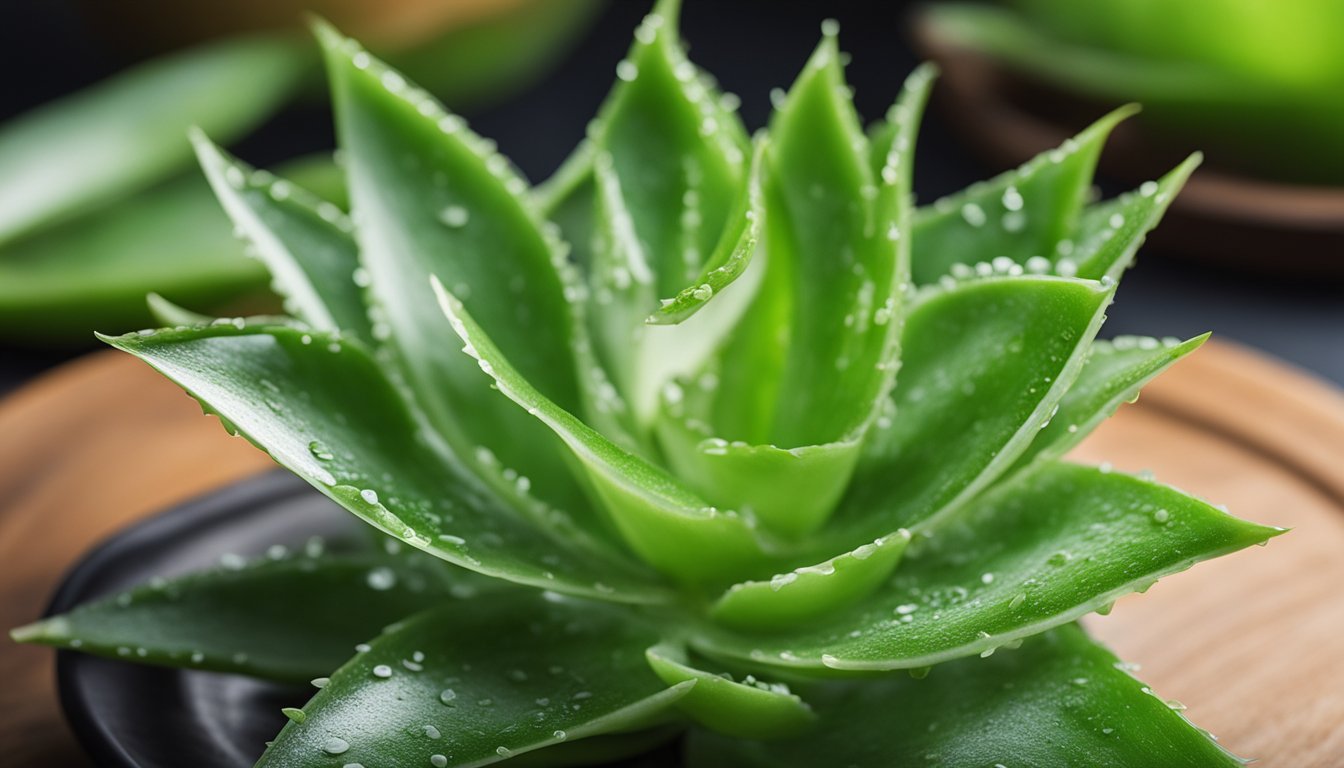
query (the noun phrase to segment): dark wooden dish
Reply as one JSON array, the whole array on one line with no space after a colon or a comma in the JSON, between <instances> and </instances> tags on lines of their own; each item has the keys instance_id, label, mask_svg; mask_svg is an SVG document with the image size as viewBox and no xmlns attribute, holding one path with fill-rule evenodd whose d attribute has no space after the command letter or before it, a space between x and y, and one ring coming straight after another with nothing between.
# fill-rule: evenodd
<instances>
[{"instance_id":1,"label":"dark wooden dish","mask_svg":"<svg viewBox=\"0 0 1344 768\"><path fill-rule=\"evenodd\" d=\"M1208 163L1195 172L1151 239L1152 246L1164 254L1192 258L1217 268L1232 268L1283 277L1344 279L1344 187L1311 186L1272 182L1230 172ZM1115 105L1090 102L1011 72L993 59L941 38L931 24L917 16L912 27L915 45L922 56L938 63L943 73L934 100L964 140L982 159L1001 169L1013 167L1040 152L1057 146ZM1118 126L1100 161L1101 173L1128 188L1157 177L1174 166L1197 146L1174 150L1144 134L1141 116Z\"/></svg>"}]
</instances>

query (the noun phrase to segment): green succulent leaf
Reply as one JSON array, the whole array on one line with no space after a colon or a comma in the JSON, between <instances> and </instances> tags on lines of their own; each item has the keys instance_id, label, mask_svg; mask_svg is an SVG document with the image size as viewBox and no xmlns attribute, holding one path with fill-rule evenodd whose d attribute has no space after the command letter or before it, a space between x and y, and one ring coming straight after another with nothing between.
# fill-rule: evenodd
<instances>
[{"instance_id":1,"label":"green succulent leaf","mask_svg":"<svg viewBox=\"0 0 1344 768\"><path fill-rule=\"evenodd\" d=\"M5 169L0 187L0 244L164 179L188 164L192 153L184 136L188 127L196 124L222 139L237 138L269 115L296 86L309 61L300 47L288 40L248 37L204 46L142 65L87 90L24 115L0 130L0 167Z\"/></svg>"},{"instance_id":2,"label":"green succulent leaf","mask_svg":"<svg viewBox=\"0 0 1344 768\"><path fill-rule=\"evenodd\" d=\"M1087 209L1080 218L1072 244L1072 255L1067 262L1062 258L1055 268L1091 279L1117 279L1131 263L1146 234L1156 226L1170 203L1203 159L1197 152L1159 180L1145 183L1135 191Z\"/></svg>"},{"instance_id":3,"label":"green succulent leaf","mask_svg":"<svg viewBox=\"0 0 1344 768\"><path fill-rule=\"evenodd\" d=\"M1009 475L1036 461L1046 461L1061 457L1124 403L1136 400L1142 386L1179 360L1200 347L1210 335L1204 334L1184 342L1171 339L1162 341L1146 337L1121 337L1109 342L1094 341L1082 370L1060 402L1058 410L1036 435Z\"/></svg>"},{"instance_id":4,"label":"green succulent leaf","mask_svg":"<svg viewBox=\"0 0 1344 768\"><path fill-rule=\"evenodd\" d=\"M736 584L723 594L710 608L710 616L722 625L747 630L781 629L807 625L829 613L838 611L862 600L885 584L897 566L911 538L909 531L901 530L821 563L797 568L787 573L778 574L767 581L753 581Z\"/></svg>"},{"instance_id":5,"label":"green succulent leaf","mask_svg":"<svg viewBox=\"0 0 1344 768\"><path fill-rule=\"evenodd\" d=\"M1131 105L1113 111L1058 148L1042 153L1018 168L944 198L916 212L914 227L912 269L916 285L932 284L959 264L964 268L993 265L993 259L1004 259L1037 272L1049 271L1061 255L1058 247L1071 236L1086 201L1101 148L1115 125L1139 110Z\"/></svg>"},{"instance_id":6,"label":"green succulent leaf","mask_svg":"<svg viewBox=\"0 0 1344 768\"><path fill-rule=\"evenodd\" d=\"M694 687L675 703L677 707L703 726L738 738L763 739L795 734L810 727L816 718L806 703L781 683L765 683L749 675L738 681L727 673L713 673L690 665L683 650L674 646L663 645L650 648L646 653L649 664L657 676L670 686L694 681Z\"/></svg>"},{"instance_id":7,"label":"green succulent leaf","mask_svg":"<svg viewBox=\"0 0 1344 768\"><path fill-rule=\"evenodd\" d=\"M172 579L158 579L134 590L79 606L68 612L13 631L14 639L146 663L237 673L290 682L303 682L329 674L348 660L355 645L408 615L479 591L481 582L502 585L506 582L467 579L469 572L455 571L433 559L377 552L324 554L312 543L307 550L290 554L282 548L250 563L236 556L227 557L219 568Z\"/></svg>"},{"instance_id":8,"label":"green succulent leaf","mask_svg":"<svg viewBox=\"0 0 1344 768\"><path fill-rule=\"evenodd\" d=\"M1031 640L1015 651L1000 653L989 659L967 659L943 665L923 680L900 676L808 688L807 695L818 715L817 727L784 740L761 742L733 740L705 732L693 733L688 750L688 765L698 768L725 765L775 767L833 765L858 766L936 764L954 766L1033 765L1157 765L1185 768L1242 765L1128 672L1128 667L1074 626L1064 626Z\"/></svg>"},{"instance_id":9,"label":"green succulent leaf","mask_svg":"<svg viewBox=\"0 0 1344 768\"><path fill-rule=\"evenodd\" d=\"M1283 531L1244 522L1169 487L1103 469L1051 463L983 497L946 519L914 548L883 591L827 621L793 632L745 635L709 634L695 642L699 651L759 664L814 671L919 668L974 654L985 654L1109 605L1124 594L1145 590L1161 577L1187 569L1195 563L1266 541Z\"/></svg>"},{"instance_id":10,"label":"green succulent leaf","mask_svg":"<svg viewBox=\"0 0 1344 768\"><path fill-rule=\"evenodd\" d=\"M876 202L881 192L869 164L867 142L849 99L834 35L827 34L804 69L772 122L764 172L766 265L762 285L721 359L721 391L715 403L711 425L720 438L789 448L833 442L862 432L870 413L890 383L898 335L894 324L874 321L880 311L890 317L901 297L902 269L889 227L896 223L879 220Z\"/></svg>"},{"instance_id":11,"label":"green succulent leaf","mask_svg":"<svg viewBox=\"0 0 1344 768\"><path fill-rule=\"evenodd\" d=\"M322 200L290 182L246 166L215 146L198 130L191 135L199 159L214 192L237 228L251 241L273 277L276 290L284 296L296 317L318 331L345 332L369 345L375 343L360 283L358 249L351 234L353 227L345 213L333 203Z\"/></svg>"},{"instance_id":12,"label":"green succulent leaf","mask_svg":"<svg viewBox=\"0 0 1344 768\"><path fill-rule=\"evenodd\" d=\"M586 514L586 500L572 479L553 438L530 419L493 395L471 361L443 340L453 337L429 287L429 276L435 273L467 301L529 379L566 407L580 412L584 389L575 361L575 347L582 347L583 322L574 300L575 278L557 239L545 229L526 193L527 184L489 142L468 131L463 121L329 27L318 25L333 89L339 142L346 156L353 215L361 222L356 231L375 324L386 324L389 345L419 405L465 463L474 464L503 497L514 499L511 483L496 480L500 466L529 479L530 495L575 516Z\"/></svg>"},{"instance_id":13,"label":"green succulent leaf","mask_svg":"<svg viewBox=\"0 0 1344 768\"><path fill-rule=\"evenodd\" d=\"M256 328L241 323L182 330L169 330L104 339L113 346L136 355L179 384L223 420L228 428L246 437L280 463L362 519L394 537L464 568L519 583L613 600L649 601L663 598L662 589L603 550L583 545L583 534L563 518L530 519L499 502L439 445L407 409L381 366L357 344L291 327Z\"/></svg>"},{"instance_id":14,"label":"green succulent leaf","mask_svg":"<svg viewBox=\"0 0 1344 768\"><path fill-rule=\"evenodd\" d=\"M545 595L518 593L478 599L468 605L450 604L421 613L389 628L334 674L304 708L301 720L288 723L257 765L291 768L343 764L430 766L478 766L564 743L599 735L642 730L666 721L669 706L695 688L695 681L665 687L646 665L644 651L659 635L629 613L589 603Z\"/></svg>"},{"instance_id":15,"label":"green succulent leaf","mask_svg":"<svg viewBox=\"0 0 1344 768\"><path fill-rule=\"evenodd\" d=\"M465 345L463 349L509 400L553 430L583 468L615 524L631 548L655 568L685 583L708 584L740 578L743 573L764 568L771 545L748 517L709 506L681 482L657 466L621 448L538 392L510 363L462 305L437 279L433 280L443 311Z\"/></svg>"},{"instance_id":16,"label":"green succulent leaf","mask_svg":"<svg viewBox=\"0 0 1344 768\"><path fill-rule=\"evenodd\" d=\"M1096 282L1043 276L978 279L930 293L912 310L905 324L902 372L889 409L870 433L863 458L827 534L850 547L904 527L916 531L985 489L1023 452L1048 420L1083 364L1085 354L1100 325L1112 291Z\"/></svg>"}]
</instances>

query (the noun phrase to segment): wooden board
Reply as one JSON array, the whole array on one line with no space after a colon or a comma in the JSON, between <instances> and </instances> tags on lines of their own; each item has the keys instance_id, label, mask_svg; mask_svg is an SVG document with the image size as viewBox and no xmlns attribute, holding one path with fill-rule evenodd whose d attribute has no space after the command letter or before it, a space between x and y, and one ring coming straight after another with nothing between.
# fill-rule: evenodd
<instances>
[{"instance_id":1,"label":"wooden board","mask_svg":"<svg viewBox=\"0 0 1344 768\"><path fill-rule=\"evenodd\" d=\"M1109 617L1091 617L1086 623L1124 657L1142 665L1141 675L1162 696L1187 702L1191 719L1219 736L1229 748L1269 766L1338 766L1344 751L1344 486L1344 393L1234 345L1213 342L1163 376L1079 448L1075 457L1088 462L1109 461L1123 471L1153 470L1157 478L1229 507L1241 517L1297 529L1263 549L1253 548L1162 581L1147 594L1122 599ZM102 352L57 369L0 404L0 626L11 627L37 617L65 569L97 541L138 518L271 466L266 457L225 433L177 388L128 356ZM55 695L50 650L0 643L0 756L12 767L86 765L61 718Z\"/></svg>"}]
</instances>

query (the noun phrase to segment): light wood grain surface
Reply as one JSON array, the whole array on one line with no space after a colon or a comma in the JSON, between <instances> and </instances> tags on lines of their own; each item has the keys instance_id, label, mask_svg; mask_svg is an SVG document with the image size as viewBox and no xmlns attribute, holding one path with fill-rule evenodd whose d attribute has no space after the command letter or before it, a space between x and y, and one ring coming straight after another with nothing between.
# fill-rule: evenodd
<instances>
[{"instance_id":1,"label":"light wood grain surface","mask_svg":"<svg viewBox=\"0 0 1344 768\"><path fill-rule=\"evenodd\" d=\"M1344 394L1323 383L1235 346L1214 342L1151 384L1139 404L1127 406L1079 448L1074 457L1087 462L1109 461L1123 471L1151 470L1163 481L1227 506L1240 517L1296 529L1263 549L1253 548L1162 581L1148 593L1121 600L1109 617L1090 617L1086 624L1127 659L1142 665L1140 675L1162 696L1186 702L1190 719L1216 734L1235 753L1260 758L1260 765L1311 768L1344 765L1344 413ZM65 570L98 541L134 520L272 466L265 456L227 434L174 386L128 356L102 352L69 364L0 402L0 627L12 627L38 616ZM86 765L62 719L55 695L52 652L0 640L0 754L6 767Z\"/></svg>"}]
</instances>

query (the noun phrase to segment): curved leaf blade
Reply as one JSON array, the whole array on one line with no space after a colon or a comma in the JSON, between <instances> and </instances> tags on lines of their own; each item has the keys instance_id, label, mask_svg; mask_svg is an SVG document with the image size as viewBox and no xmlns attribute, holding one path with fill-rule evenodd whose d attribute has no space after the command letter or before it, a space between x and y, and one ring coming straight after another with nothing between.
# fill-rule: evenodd
<instances>
[{"instance_id":1,"label":"curved leaf blade","mask_svg":"<svg viewBox=\"0 0 1344 768\"><path fill-rule=\"evenodd\" d=\"M1091 765L1160 765L1175 768L1233 767L1242 764L1126 672L1126 666L1075 626L1064 626L1025 643L1020 650L986 659L967 659L941 666L924 680L898 676L808 689L808 697L820 717L816 728L800 736L774 742L744 742L697 731L690 739L688 764L697 768L733 764L746 768L833 765L913 765L931 762L949 766L1066 765L1082 760Z\"/></svg>"},{"instance_id":2,"label":"curved leaf blade","mask_svg":"<svg viewBox=\"0 0 1344 768\"><path fill-rule=\"evenodd\" d=\"M295 768L336 764L478 766L593 736L648 727L666 718L666 709L695 686L695 682L667 688L649 670L642 652L658 634L628 613L601 606L520 593L477 600L469 606L448 605L416 615L392 627L334 674L303 710L304 718L287 724L257 765Z\"/></svg>"},{"instance_id":3,"label":"curved leaf blade","mask_svg":"<svg viewBox=\"0 0 1344 768\"><path fill-rule=\"evenodd\" d=\"M78 606L69 612L13 631L14 639L143 663L244 674L299 684L328 674L349 659L353 647L395 621L478 588L434 560L417 556L391 556L379 553L321 554L301 552L244 563L230 559L224 567L169 580L157 580L125 593Z\"/></svg>"},{"instance_id":4,"label":"curved leaf blade","mask_svg":"<svg viewBox=\"0 0 1344 768\"><path fill-rule=\"evenodd\" d=\"M541 394L514 368L458 300L433 279L442 309L464 344L463 349L495 383L498 390L521 409L542 422L560 438L586 472L616 526L630 546L649 564L681 581L702 584L731 580L764 566L770 546L749 517L711 507L678 480L655 465L619 447Z\"/></svg>"},{"instance_id":5,"label":"curved leaf blade","mask_svg":"<svg viewBox=\"0 0 1344 768\"><path fill-rule=\"evenodd\" d=\"M1022 166L919 209L914 218L912 273L916 285L927 285L950 273L956 264L968 268L1000 258L1042 273L1063 255L1058 247L1071 236L1086 200L1101 149L1115 125L1138 111L1133 105L1116 109L1058 148L1041 153Z\"/></svg>"},{"instance_id":6,"label":"curved leaf blade","mask_svg":"<svg viewBox=\"0 0 1344 768\"><path fill-rule=\"evenodd\" d=\"M815 717L805 702L780 683L769 684L748 676L739 681L724 673L713 673L689 665L682 649L665 645L650 648L646 653L648 663L656 675L670 686L694 681L694 687L675 703L677 707L703 726L738 738L757 739L774 738L804 730L812 725Z\"/></svg>"},{"instance_id":7,"label":"curved leaf blade","mask_svg":"<svg viewBox=\"0 0 1344 768\"><path fill-rule=\"evenodd\" d=\"M345 332L371 346L375 342L361 288L358 284L359 254L352 234L353 224L340 208L268 173L255 171L218 148L197 129L190 134L200 163L218 199L234 223L255 246L258 254L272 275L274 288L283 296L294 315L316 330Z\"/></svg>"},{"instance_id":8,"label":"curved leaf blade","mask_svg":"<svg viewBox=\"0 0 1344 768\"><path fill-rule=\"evenodd\" d=\"M583 533L563 518L530 519L495 500L413 417L379 365L357 345L320 334L287 327L256 328L240 322L186 330L169 330L104 339L110 344L139 357L184 388L234 430L348 510L393 537L470 570L519 583L610 600L644 602L665 599L663 588L601 550L582 546Z\"/></svg>"},{"instance_id":9,"label":"curved leaf blade","mask_svg":"<svg viewBox=\"0 0 1344 768\"><path fill-rule=\"evenodd\" d=\"M1008 475L1026 467L1032 462L1052 460L1061 457L1114 412L1122 403L1135 401L1142 387L1177 361L1199 348L1211 335L1207 333L1184 342L1169 339L1164 341L1143 337L1121 337L1109 342L1099 341L1093 343L1081 371L1061 400L1058 410L1037 434Z\"/></svg>"},{"instance_id":10,"label":"curved leaf blade","mask_svg":"<svg viewBox=\"0 0 1344 768\"><path fill-rule=\"evenodd\" d=\"M827 535L846 548L904 527L915 532L985 489L1022 453L1047 421L1081 367L1087 349L1099 327L1113 291L1095 282L1044 276L1023 276L970 281L930 295L911 311L904 328L902 373L888 410L869 433L863 457Z\"/></svg>"},{"instance_id":11,"label":"curved leaf blade","mask_svg":"<svg viewBox=\"0 0 1344 768\"><path fill-rule=\"evenodd\" d=\"M528 479L532 496L571 515L584 516L588 506L551 435L492 394L472 362L443 341L454 337L429 288L429 275L437 274L461 295L529 379L571 410L581 406L593 372L577 370L575 349L583 346L583 325L575 277L561 246L527 197L527 184L489 142L475 135L431 97L326 25L315 27L324 49L334 99L339 143L345 153L357 242L369 285L368 299L375 324L386 324L388 345L419 405L456 453L511 503L524 504L498 476L502 467Z\"/></svg>"},{"instance_id":12,"label":"curved leaf blade","mask_svg":"<svg viewBox=\"0 0 1344 768\"><path fill-rule=\"evenodd\" d=\"M1145 590L1161 577L1187 569L1198 562L1264 542L1283 531L1242 521L1169 487L1101 469L1053 463L1000 488L946 519L910 553L885 590L824 624L788 633L734 637L714 633L694 641L700 651L762 664L821 672L828 670L872 671L924 667L972 654L984 654L1102 608L1131 592Z\"/></svg>"},{"instance_id":13,"label":"curved leaf blade","mask_svg":"<svg viewBox=\"0 0 1344 768\"><path fill-rule=\"evenodd\" d=\"M1149 231L1156 227L1167 207L1202 160L1202 155L1195 153L1159 180L1143 184L1135 191L1090 208L1083 212L1074 235L1071 258L1058 261L1055 269L1063 273L1075 273L1082 277L1094 279L1117 279L1132 262L1135 254Z\"/></svg>"}]
</instances>

